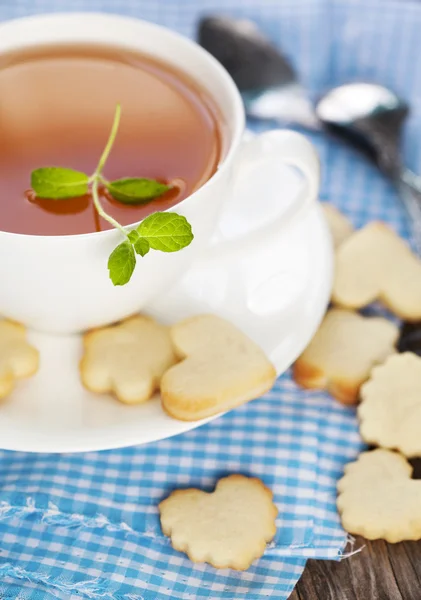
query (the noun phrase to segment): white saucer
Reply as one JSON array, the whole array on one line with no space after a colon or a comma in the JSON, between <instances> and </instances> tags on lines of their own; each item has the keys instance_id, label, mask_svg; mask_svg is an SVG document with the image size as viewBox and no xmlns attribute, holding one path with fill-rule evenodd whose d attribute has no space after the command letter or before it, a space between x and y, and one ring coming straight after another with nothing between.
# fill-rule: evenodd
<instances>
[{"instance_id":1,"label":"white saucer","mask_svg":"<svg viewBox=\"0 0 421 600\"><path fill-rule=\"evenodd\" d=\"M195 313L211 312L229 319L260 344L275 365L279 374L287 369L308 343L321 320L329 300L333 262L330 236L318 204L300 220L276 237L268 238L258 247L224 256L224 261L203 258L188 272L178 286L146 312L168 323ZM0 446L5 449L44 452L70 452L108 449L151 442L181 433L198 426L204 422L185 423L169 418L161 409L159 397L139 406L128 407L109 397L92 395L83 388L79 379L78 366L81 350L80 337L60 337L30 332L30 339L40 351L41 365L36 377L18 384L13 394L3 402L0 408ZM233 232L241 227L241 219L227 214L220 230Z\"/></svg>"}]
</instances>

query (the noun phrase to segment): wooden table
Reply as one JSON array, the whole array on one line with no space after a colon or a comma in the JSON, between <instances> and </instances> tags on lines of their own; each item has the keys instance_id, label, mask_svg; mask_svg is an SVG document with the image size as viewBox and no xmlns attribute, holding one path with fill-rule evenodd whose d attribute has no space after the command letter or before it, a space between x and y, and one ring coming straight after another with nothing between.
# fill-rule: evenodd
<instances>
[{"instance_id":1,"label":"wooden table","mask_svg":"<svg viewBox=\"0 0 421 600\"><path fill-rule=\"evenodd\" d=\"M358 548L365 544L365 549L351 557L340 562L309 560L302 576L289 600L421 600L421 542L407 542L393 545L380 541L370 543L358 537L353 549ZM410 461L414 469L413 475L414 479L421 479L421 458Z\"/></svg>"},{"instance_id":2,"label":"wooden table","mask_svg":"<svg viewBox=\"0 0 421 600\"><path fill-rule=\"evenodd\" d=\"M302 576L289 600L421 600L421 542L409 542L393 545L380 541L370 543L358 538L355 548L365 543L366 547L360 552L351 557L340 562L328 561L309 560Z\"/></svg>"}]
</instances>

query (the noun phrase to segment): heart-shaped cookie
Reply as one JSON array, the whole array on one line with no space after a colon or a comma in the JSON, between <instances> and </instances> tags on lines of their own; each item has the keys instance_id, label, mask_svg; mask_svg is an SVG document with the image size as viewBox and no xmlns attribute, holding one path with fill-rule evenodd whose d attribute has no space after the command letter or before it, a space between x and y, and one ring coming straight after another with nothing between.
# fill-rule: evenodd
<instances>
[{"instance_id":1,"label":"heart-shaped cookie","mask_svg":"<svg viewBox=\"0 0 421 600\"><path fill-rule=\"evenodd\" d=\"M361 397L362 401L358 408L361 435L367 443L387 448L398 450L408 457L421 456L421 359L410 352L391 356L384 364L373 369L369 380L361 387Z\"/></svg>"},{"instance_id":2,"label":"heart-shaped cookie","mask_svg":"<svg viewBox=\"0 0 421 600\"><path fill-rule=\"evenodd\" d=\"M259 396L271 388L276 378L276 371L261 349L235 326L221 318L214 315L200 315L185 320L173 326L170 330L171 338L177 354L182 361L168 370L164 375L161 382L161 391L162 405L166 412L175 418L188 421L197 420L228 410Z\"/></svg>"},{"instance_id":3,"label":"heart-shaped cookie","mask_svg":"<svg viewBox=\"0 0 421 600\"><path fill-rule=\"evenodd\" d=\"M6 397L13 389L17 379L28 377L36 373L39 362L39 352L27 342L26 334L26 330L24 326L8 320L0 320L0 399Z\"/></svg>"},{"instance_id":4,"label":"heart-shaped cookie","mask_svg":"<svg viewBox=\"0 0 421 600\"><path fill-rule=\"evenodd\" d=\"M173 493L159 505L161 523L164 534L170 537L172 545L178 551L185 552L193 562L206 562L217 568L247 569L255 559L263 555L267 543L275 537L277 509L272 500L272 493L259 479L246 477L241 475L232 475L220 480L213 493L207 493L197 489L178 490Z\"/></svg>"},{"instance_id":5,"label":"heart-shaped cookie","mask_svg":"<svg viewBox=\"0 0 421 600\"><path fill-rule=\"evenodd\" d=\"M352 235L354 229L350 221L333 205L324 201L322 204L323 211L331 233L334 247L336 249L347 239Z\"/></svg>"},{"instance_id":6,"label":"heart-shaped cookie","mask_svg":"<svg viewBox=\"0 0 421 600\"><path fill-rule=\"evenodd\" d=\"M402 455L383 449L378 449L373 451L361 453L357 461L346 465L344 477L338 482L338 495L337 504L344 529L352 534L361 535L369 539L384 539L392 543L407 540L421 540L421 480L411 480L412 468Z\"/></svg>"},{"instance_id":7,"label":"heart-shaped cookie","mask_svg":"<svg viewBox=\"0 0 421 600\"><path fill-rule=\"evenodd\" d=\"M396 343L399 333L397 326L382 317L365 317L354 312L342 309L331 309L326 315L319 329L310 343L293 367L293 376L296 382L306 388L321 389L327 389L336 399L345 404L357 403L360 386L368 378L373 365L382 362L386 357L395 352L394 344Z\"/></svg>"},{"instance_id":8,"label":"heart-shaped cookie","mask_svg":"<svg viewBox=\"0 0 421 600\"><path fill-rule=\"evenodd\" d=\"M355 309L363 307L376 300L380 300L397 316L410 321L421 319L421 260L413 254L403 240L384 224L379 222L373 222L351 235L337 250L332 300L338 306Z\"/></svg>"},{"instance_id":9,"label":"heart-shaped cookie","mask_svg":"<svg viewBox=\"0 0 421 600\"><path fill-rule=\"evenodd\" d=\"M80 365L81 379L86 388L94 392L101 393L113 392L120 401L129 404L141 403L149 399L158 387L163 373L177 361L173 350L168 328L145 316L135 316L115 325L92 331L86 334L84 338L84 353Z\"/></svg>"}]
</instances>

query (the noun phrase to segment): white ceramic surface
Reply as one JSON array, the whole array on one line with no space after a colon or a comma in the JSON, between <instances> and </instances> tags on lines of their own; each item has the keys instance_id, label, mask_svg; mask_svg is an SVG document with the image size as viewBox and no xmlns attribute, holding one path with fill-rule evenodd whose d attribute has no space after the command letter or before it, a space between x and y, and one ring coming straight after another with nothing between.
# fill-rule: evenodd
<instances>
[{"instance_id":1,"label":"white ceramic surface","mask_svg":"<svg viewBox=\"0 0 421 600\"><path fill-rule=\"evenodd\" d=\"M195 236L194 242L183 251L171 254L152 252L139 261L129 285L116 288L110 282L106 265L109 254L120 241L120 234L115 231L73 236L30 236L0 232L0 254L5 260L0 261L0 314L17 320L39 331L68 334L115 321L140 310L168 291L208 245L221 213L238 187L246 198L244 202L250 209L250 214L239 205L238 225L247 220L247 237L234 241L239 251L285 228L293 217L315 202L319 181L318 159L312 145L302 136L294 132L276 131L261 135L244 145L242 139L244 128L244 111L237 89L224 69L207 53L196 44L164 28L134 19L102 14L75 13L34 16L0 24L0 53L38 44L79 42L116 45L147 53L179 67L207 88L216 101L228 126L229 150L218 171L205 185L171 210L186 216L192 225ZM293 165L303 173L306 183L293 201L283 193L278 173L283 164ZM226 242L218 247L220 256L229 251L232 243Z\"/></svg>"},{"instance_id":2,"label":"white ceramic surface","mask_svg":"<svg viewBox=\"0 0 421 600\"><path fill-rule=\"evenodd\" d=\"M221 255L210 251L159 302L155 301L148 306L147 312L167 322L196 313L213 312L231 320L258 342L272 360L280 374L288 367L307 344L321 320L330 296L333 259L331 240L319 206L315 204L301 219L297 219L282 235L269 235L257 245L237 251L235 243ZM81 339L77 336L56 336L31 332L31 339L41 351L41 369L33 379L20 383L13 394L0 405L0 447L15 450L53 452L67 452L97 450L146 443L184 432L201 424L176 421L162 412L158 397L142 405L131 407L121 404L111 397L92 395L81 386L77 367L81 349ZM291 201L297 194L302 183L296 173L286 168L279 168L280 193ZM231 238L241 233L245 224L238 219L234 201L232 210L220 223L219 237Z\"/></svg>"}]
</instances>

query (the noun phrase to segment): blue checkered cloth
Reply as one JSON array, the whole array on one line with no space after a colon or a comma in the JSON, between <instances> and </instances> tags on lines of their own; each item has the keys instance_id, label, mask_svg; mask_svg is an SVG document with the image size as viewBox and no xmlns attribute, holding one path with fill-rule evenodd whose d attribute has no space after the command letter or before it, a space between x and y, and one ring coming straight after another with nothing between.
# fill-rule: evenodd
<instances>
[{"instance_id":1,"label":"blue checkered cloth","mask_svg":"<svg viewBox=\"0 0 421 600\"><path fill-rule=\"evenodd\" d=\"M201 600L287 598L302 572L307 558L339 558L347 541L335 510L335 485L345 463L353 459L361 447L354 410L344 408L322 393L299 390L286 373L269 394L196 430L149 446L77 455L47 455L0 452L0 598L24 600L74 600L82 598L109 600ZM410 101L413 109L403 143L408 166L421 173L421 67L415 58L421 54L421 4L389 1L239 0L56 0L0 0L0 19L64 10L98 10L135 16L160 23L193 38L198 17L205 13L216 12L251 18L288 53L313 98L331 86L354 80L376 81L389 86ZM277 535L263 557L246 572L213 569L205 565L193 565L184 555L174 551L160 529L156 504L173 489L189 485L211 490L218 478L232 472L260 477L273 491L279 511ZM358 227L373 219L387 220L405 237L409 227L393 187L356 153L316 134L311 138L318 148L324 165L321 198L337 204Z\"/></svg>"}]
</instances>

